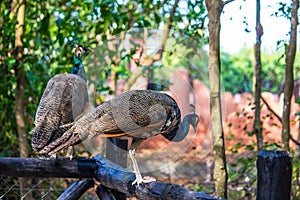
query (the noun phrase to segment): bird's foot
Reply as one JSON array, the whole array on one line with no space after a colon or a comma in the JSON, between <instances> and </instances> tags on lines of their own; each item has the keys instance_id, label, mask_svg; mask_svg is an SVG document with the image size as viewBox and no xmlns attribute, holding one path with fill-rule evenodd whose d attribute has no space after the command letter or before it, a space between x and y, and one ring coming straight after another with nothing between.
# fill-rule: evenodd
<instances>
[{"instance_id":1,"label":"bird's foot","mask_svg":"<svg viewBox=\"0 0 300 200\"><path fill-rule=\"evenodd\" d=\"M53 159L58 159L58 158L57 154L53 154L49 157Z\"/></svg>"},{"instance_id":2,"label":"bird's foot","mask_svg":"<svg viewBox=\"0 0 300 200\"><path fill-rule=\"evenodd\" d=\"M142 177L142 176L138 167L137 162L135 158L135 149L131 149L130 151L129 149L129 155L132 161L133 165L134 172L136 176L136 178L132 183L132 185L136 184L138 185L143 183L147 183L154 182L157 180L155 178L147 176L146 177Z\"/></svg>"},{"instance_id":3,"label":"bird's foot","mask_svg":"<svg viewBox=\"0 0 300 200\"><path fill-rule=\"evenodd\" d=\"M78 157L76 153L75 155L72 154L69 156L70 160L74 160L73 159Z\"/></svg>"},{"instance_id":4,"label":"bird's foot","mask_svg":"<svg viewBox=\"0 0 300 200\"><path fill-rule=\"evenodd\" d=\"M70 160L71 160L78 157L78 155L76 153L74 146L72 146L71 149L70 156Z\"/></svg>"},{"instance_id":5,"label":"bird's foot","mask_svg":"<svg viewBox=\"0 0 300 200\"><path fill-rule=\"evenodd\" d=\"M132 185L137 184L139 186L141 184L145 183L156 182L156 179L152 177L148 176L144 176L146 177L137 177L132 183Z\"/></svg>"}]
</instances>

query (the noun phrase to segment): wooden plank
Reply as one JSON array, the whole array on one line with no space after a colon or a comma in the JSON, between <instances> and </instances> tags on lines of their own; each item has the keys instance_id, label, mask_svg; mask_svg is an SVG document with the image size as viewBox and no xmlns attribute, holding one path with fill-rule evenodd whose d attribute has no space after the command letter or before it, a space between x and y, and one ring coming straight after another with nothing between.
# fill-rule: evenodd
<instances>
[{"instance_id":1,"label":"wooden plank","mask_svg":"<svg viewBox=\"0 0 300 200\"><path fill-rule=\"evenodd\" d=\"M29 177L54 177L77 178L94 178L100 182L104 186L130 196L138 197L136 199L151 200L155 199L174 200L190 200L194 199L213 200L218 199L204 193L191 191L177 184L167 184L160 182L152 182L148 184L132 185L132 183L135 179L135 174L132 172L112 162L100 154L92 159L84 158L80 158L72 160L68 158L61 158L55 159L47 158L43 159L35 158L0 158L0 176Z\"/></svg>"},{"instance_id":2,"label":"wooden plank","mask_svg":"<svg viewBox=\"0 0 300 200\"><path fill-rule=\"evenodd\" d=\"M257 200L275 200L290 199L291 193L291 188L292 166L292 159L286 151L260 151L258 155L257 164L257 172L258 176L257 187Z\"/></svg>"},{"instance_id":3,"label":"wooden plank","mask_svg":"<svg viewBox=\"0 0 300 200\"><path fill-rule=\"evenodd\" d=\"M75 178L93 178L95 167L96 167L94 159L84 158L79 158L71 160L66 157L60 157L56 158L0 158L0 176L23 177L52 177Z\"/></svg>"},{"instance_id":4,"label":"wooden plank","mask_svg":"<svg viewBox=\"0 0 300 200\"><path fill-rule=\"evenodd\" d=\"M202 192L197 192L191 191L179 185L175 184L167 184L159 182L152 182L148 184L136 185L132 185L132 183L135 179L135 174L113 163L99 154L95 158L97 161L97 166L100 166L95 174L95 178L103 185L109 188L112 188L129 196L137 197L137 199L150 200L158 199L171 200L183 200L181 199L190 200L196 199L201 200L216 200L217 198L208 195Z\"/></svg>"}]
</instances>

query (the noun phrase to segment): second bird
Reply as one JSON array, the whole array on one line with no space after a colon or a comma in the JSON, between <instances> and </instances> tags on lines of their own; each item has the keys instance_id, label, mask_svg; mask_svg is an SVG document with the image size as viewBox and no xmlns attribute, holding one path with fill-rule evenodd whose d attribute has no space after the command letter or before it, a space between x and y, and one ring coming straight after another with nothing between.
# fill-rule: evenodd
<instances>
[{"instance_id":1,"label":"second bird","mask_svg":"<svg viewBox=\"0 0 300 200\"><path fill-rule=\"evenodd\" d=\"M39 103L35 118L35 128L31 131L32 137L32 148L37 152L58 138L73 125L76 120L91 108L88 95L84 68L82 63L81 56L90 50L85 47L75 45L74 61L74 65L72 70L72 74L58 74L49 80Z\"/></svg>"}]
</instances>

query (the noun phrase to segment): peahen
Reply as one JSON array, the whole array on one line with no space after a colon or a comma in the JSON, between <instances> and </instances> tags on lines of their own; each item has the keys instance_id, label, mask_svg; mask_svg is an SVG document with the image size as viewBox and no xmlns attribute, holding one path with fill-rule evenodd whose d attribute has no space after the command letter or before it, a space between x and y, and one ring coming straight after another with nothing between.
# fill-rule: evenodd
<instances>
[{"instance_id":1,"label":"peahen","mask_svg":"<svg viewBox=\"0 0 300 200\"><path fill-rule=\"evenodd\" d=\"M89 49L83 46L79 46L75 45L74 61L74 65L72 70L72 74L58 74L49 80L39 103L35 118L35 128L31 131L32 137L32 149L38 152L53 141L62 136L64 132L68 130L73 125L76 120L91 108L87 91L86 78L84 69L81 58L84 53L89 52Z\"/></svg>"},{"instance_id":2,"label":"peahen","mask_svg":"<svg viewBox=\"0 0 300 200\"><path fill-rule=\"evenodd\" d=\"M46 146L37 153L41 154L52 155L74 144L97 135L100 135L106 137L119 137L132 138L132 143L129 151L129 155L133 163L134 171L136 175L136 179L133 184L137 183L138 184L152 181L152 179L148 180L144 179L141 175L135 158L135 149L146 139L161 133L169 141L179 142L185 138L189 130L189 124L196 130L199 118L195 113L191 114L185 116L182 122L180 122L181 118L180 110L175 100L168 95L160 92L148 90L134 90L132 91L126 92L107 102L106 102L90 111L81 118L60 138Z\"/></svg>"}]
</instances>

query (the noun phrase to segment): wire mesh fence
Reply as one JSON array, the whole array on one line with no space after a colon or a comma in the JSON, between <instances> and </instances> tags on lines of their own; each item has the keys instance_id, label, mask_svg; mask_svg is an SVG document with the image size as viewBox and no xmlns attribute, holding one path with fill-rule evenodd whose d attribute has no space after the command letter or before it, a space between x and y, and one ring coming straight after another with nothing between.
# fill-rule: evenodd
<instances>
[{"instance_id":1,"label":"wire mesh fence","mask_svg":"<svg viewBox=\"0 0 300 200\"><path fill-rule=\"evenodd\" d=\"M0 199L7 200L13 200L22 199L26 200L37 199L50 200L57 199L74 180L75 179L52 178L29 178L31 177L22 178L3 177L3 175L0 179ZM86 192L80 199L85 200L95 199L94 193L90 192Z\"/></svg>"},{"instance_id":2,"label":"wire mesh fence","mask_svg":"<svg viewBox=\"0 0 300 200\"><path fill-rule=\"evenodd\" d=\"M56 199L77 179L61 178L40 178L34 177L34 173L31 177L21 177L17 178L13 177L6 177L4 176L0 177L0 199L29 199L27 200L34 199ZM144 171L143 175L150 175L154 177L159 181L162 181L168 183L176 183L184 186L192 190L198 190L195 186L201 182L205 179L210 181L209 177L211 173L206 170L211 168L210 163L202 162L191 162L188 160L179 160L172 163L163 168L159 168L159 166L164 166L163 160L160 160L153 159L146 162L140 162L139 164ZM94 188L88 191L80 198L81 200L98 199L95 193ZM152 165L152 166L156 165L157 171L146 171L145 167ZM129 197L126 199L135 199ZM157 160L157 163L153 161L153 160ZM206 174L207 176L202 175Z\"/></svg>"}]
</instances>

